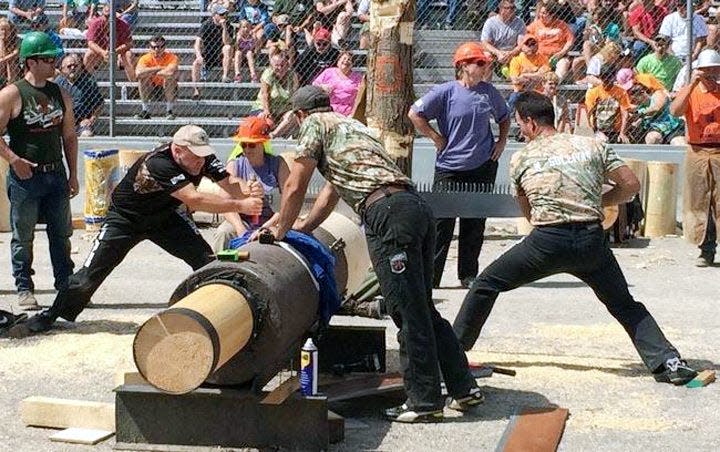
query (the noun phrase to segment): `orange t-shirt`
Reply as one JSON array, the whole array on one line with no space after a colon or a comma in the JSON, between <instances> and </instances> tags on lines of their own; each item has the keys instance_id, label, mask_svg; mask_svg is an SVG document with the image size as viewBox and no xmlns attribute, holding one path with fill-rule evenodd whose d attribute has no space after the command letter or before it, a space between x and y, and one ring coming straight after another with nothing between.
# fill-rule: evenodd
<instances>
[{"instance_id":1,"label":"orange t-shirt","mask_svg":"<svg viewBox=\"0 0 720 452\"><path fill-rule=\"evenodd\" d=\"M529 56L522 52L511 59L508 72L509 77L518 77L524 73L535 72L539 69L545 67L548 71L550 70L548 57L544 55L537 53L535 55ZM527 86L527 88L531 88L539 92L542 91L541 86L542 82L538 80L538 83L534 83L533 86ZM526 88L524 84L520 83L513 83L515 91L520 92Z\"/></svg>"},{"instance_id":2,"label":"orange t-shirt","mask_svg":"<svg viewBox=\"0 0 720 452\"><path fill-rule=\"evenodd\" d=\"M621 109L627 110L630 106L630 98L626 91L618 85L614 85L607 91L603 85L598 85L588 90L585 99L585 104L587 111L593 113L594 117L597 113L593 111L599 102L612 97L612 98L616 99ZM619 113L614 121L614 131L619 132L621 128L621 118Z\"/></svg>"},{"instance_id":3,"label":"orange t-shirt","mask_svg":"<svg viewBox=\"0 0 720 452\"><path fill-rule=\"evenodd\" d=\"M160 57L156 58L155 52L150 52L143 55L138 61L137 66L146 68L165 67L178 64L178 56L166 51L162 53ZM161 87L164 83L164 78L156 75L151 78L152 83Z\"/></svg>"},{"instance_id":4,"label":"orange t-shirt","mask_svg":"<svg viewBox=\"0 0 720 452\"><path fill-rule=\"evenodd\" d=\"M699 84L692 89L685 115L688 141L691 144L701 145L710 144L720 144L720 91L707 91L703 85Z\"/></svg>"},{"instance_id":5,"label":"orange t-shirt","mask_svg":"<svg viewBox=\"0 0 720 452\"><path fill-rule=\"evenodd\" d=\"M567 24L561 20L555 20L553 24L546 26L538 19L530 24L527 28L527 33L535 36L538 41L538 52L548 57L550 57L563 49L567 42L574 39L574 35Z\"/></svg>"}]
</instances>

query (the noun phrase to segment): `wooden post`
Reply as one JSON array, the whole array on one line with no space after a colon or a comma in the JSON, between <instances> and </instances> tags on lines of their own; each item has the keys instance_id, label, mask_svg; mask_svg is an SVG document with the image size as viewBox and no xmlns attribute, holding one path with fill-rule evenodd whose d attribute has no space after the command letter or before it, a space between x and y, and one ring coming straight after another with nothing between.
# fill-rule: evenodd
<instances>
[{"instance_id":1,"label":"wooden post","mask_svg":"<svg viewBox=\"0 0 720 452\"><path fill-rule=\"evenodd\" d=\"M373 0L370 9L370 44L368 58L366 112L367 125L377 132L387 151L395 160L406 175L411 176L414 129L406 116L414 100L413 77L413 33L415 13L415 0Z\"/></svg>"},{"instance_id":2,"label":"wooden post","mask_svg":"<svg viewBox=\"0 0 720 452\"><path fill-rule=\"evenodd\" d=\"M670 234L675 234L676 228L676 209L678 164L673 163L647 161L648 178L646 219L645 224L645 237L659 237Z\"/></svg>"}]
</instances>

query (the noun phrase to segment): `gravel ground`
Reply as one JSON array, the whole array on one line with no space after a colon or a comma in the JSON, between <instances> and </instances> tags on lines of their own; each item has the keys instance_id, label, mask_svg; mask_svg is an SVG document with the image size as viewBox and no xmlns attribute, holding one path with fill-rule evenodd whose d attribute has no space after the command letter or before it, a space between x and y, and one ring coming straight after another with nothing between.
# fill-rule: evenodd
<instances>
[{"instance_id":1,"label":"gravel ground","mask_svg":"<svg viewBox=\"0 0 720 452\"><path fill-rule=\"evenodd\" d=\"M570 276L560 275L502 295L472 355L472 359L518 370L516 378L500 375L479 381L486 389L486 403L474 413L461 417L446 410L448 418L443 424L421 425L388 424L377 415L377 402L337 407L347 418L346 441L330 449L340 451L371 450L415 451L422 450L494 450L512 414L522 407L558 405L569 409L571 414L559 450L573 451L682 450L713 451L720 449L720 421L716 412L720 397L717 383L699 390L656 383L647 373L621 327L608 314L589 289ZM83 450L89 447L54 444L47 439L55 431L23 427L17 414L20 400L35 395L111 402L116 370L132 368L130 344L137 326L164 305L172 290L190 271L186 266L147 241L136 248L96 293L93 308L85 310L76 324L62 323L51 334L20 340L0 339L0 450L17 451ZM720 290L720 268L694 268L695 249L677 237L649 241L641 239L615 251L636 298L646 304L672 342L695 367L717 369L720 361L720 318L717 314ZM443 317L453 320L464 296L455 275L456 250L452 248L442 288L434 292ZM40 304L50 305L54 296L45 234L39 231L36 240L36 282ZM515 239L488 239L481 255L481 268L513 245ZM7 309L16 301L9 269L0 274L0 308ZM397 349L392 322L340 317L336 323L387 325L388 349ZM90 240L77 230L73 238L74 261L79 265L90 248ZM0 253L9 268L9 234L0 234ZM111 450L113 439L96 446L96 450Z\"/></svg>"}]
</instances>

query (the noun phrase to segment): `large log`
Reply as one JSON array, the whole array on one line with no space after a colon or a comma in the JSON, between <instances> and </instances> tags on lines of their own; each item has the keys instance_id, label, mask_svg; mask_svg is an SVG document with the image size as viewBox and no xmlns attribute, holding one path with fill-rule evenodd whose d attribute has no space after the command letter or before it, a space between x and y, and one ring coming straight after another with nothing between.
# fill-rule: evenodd
<instances>
[{"instance_id":1,"label":"large log","mask_svg":"<svg viewBox=\"0 0 720 452\"><path fill-rule=\"evenodd\" d=\"M135 363L143 378L157 388L169 393L182 394L194 390L204 382L223 385L251 384L256 388L262 388L297 352L305 336L318 321L319 291L303 258L289 246L265 245L253 241L240 249L249 252L250 259L240 262L214 262L193 273L177 288L170 301L171 308L154 316L140 327L133 345ZM360 283L370 264L364 238L358 226L344 216L334 213L314 232L317 239L334 250L336 256L335 277L340 294Z\"/></svg>"},{"instance_id":2,"label":"large log","mask_svg":"<svg viewBox=\"0 0 720 452\"><path fill-rule=\"evenodd\" d=\"M370 9L370 44L368 57L366 112L367 125L372 129L376 130L387 151L408 176L411 172L414 129L407 116L410 106L414 101L413 78L413 32L415 12L415 2L410 0L373 0Z\"/></svg>"}]
</instances>

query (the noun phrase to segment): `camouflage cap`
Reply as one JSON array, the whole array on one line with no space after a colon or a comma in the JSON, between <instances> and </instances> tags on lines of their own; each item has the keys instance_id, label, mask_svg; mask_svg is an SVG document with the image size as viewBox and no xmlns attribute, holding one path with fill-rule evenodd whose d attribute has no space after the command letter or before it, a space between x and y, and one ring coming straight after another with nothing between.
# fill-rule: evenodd
<instances>
[{"instance_id":1,"label":"camouflage cap","mask_svg":"<svg viewBox=\"0 0 720 452\"><path fill-rule=\"evenodd\" d=\"M296 111L300 110L307 111L319 108L330 108L330 100L329 95L321 88L316 86L308 85L300 88L292 95L292 109Z\"/></svg>"}]
</instances>

